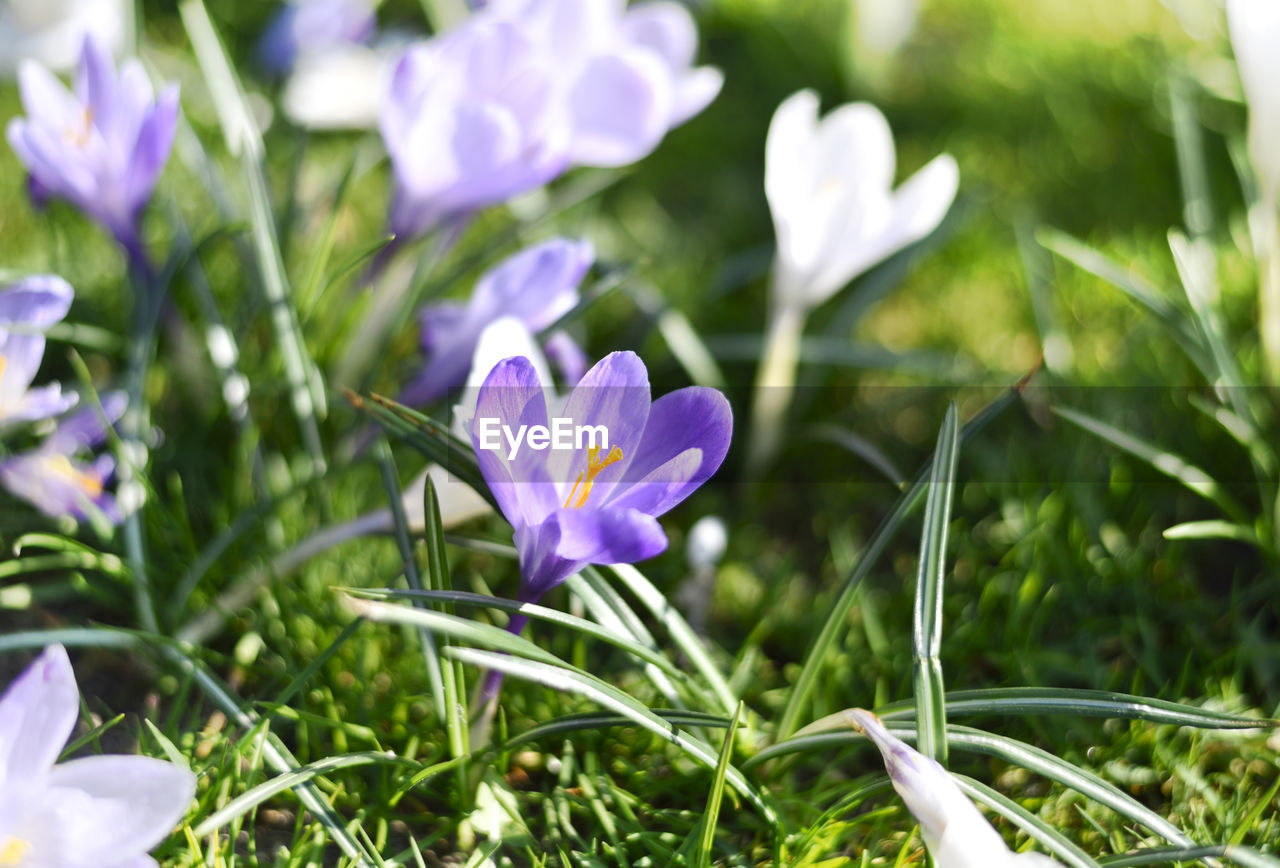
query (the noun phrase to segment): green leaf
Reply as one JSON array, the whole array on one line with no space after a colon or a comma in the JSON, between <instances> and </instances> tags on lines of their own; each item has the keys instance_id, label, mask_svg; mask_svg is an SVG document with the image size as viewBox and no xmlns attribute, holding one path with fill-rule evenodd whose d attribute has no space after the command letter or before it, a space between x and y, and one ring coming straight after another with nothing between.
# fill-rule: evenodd
<instances>
[{"instance_id":1,"label":"green leaf","mask_svg":"<svg viewBox=\"0 0 1280 868\"><path fill-rule=\"evenodd\" d=\"M208 835L276 795L307 782L319 775L339 769L372 764L416 767L417 763L390 753L372 752L360 752L327 757L272 778L248 790L205 819L193 832L197 838Z\"/></svg>"},{"instance_id":2,"label":"green leaf","mask_svg":"<svg viewBox=\"0 0 1280 868\"><path fill-rule=\"evenodd\" d=\"M1052 406L1054 413L1146 463L1158 471L1176 480L1190 490L1218 506L1232 518L1241 522L1246 520L1244 511L1230 494L1204 470L1190 463L1183 457L1156 447L1137 437L1090 416L1062 406Z\"/></svg>"},{"instance_id":3,"label":"green leaf","mask_svg":"<svg viewBox=\"0 0 1280 868\"><path fill-rule=\"evenodd\" d=\"M743 709L743 704L739 702L728 728L715 769L706 808L701 825L701 839L696 864L697 868L711 868L711 855L724 789L726 775L729 768L739 722Z\"/></svg>"},{"instance_id":4,"label":"green leaf","mask_svg":"<svg viewBox=\"0 0 1280 868\"><path fill-rule=\"evenodd\" d=\"M714 769L718 762L717 754L707 743L671 725L630 695L589 674L569 668L562 664L549 663L490 652L451 646L445 649L446 654L487 669L492 669L558 690L585 697L625 717L638 726L671 743L708 768ZM726 771L726 779L733 788L752 803L769 823L777 822L775 812L735 766L729 765Z\"/></svg>"},{"instance_id":5,"label":"green leaf","mask_svg":"<svg viewBox=\"0 0 1280 868\"><path fill-rule=\"evenodd\" d=\"M942 636L942 611L946 548L958 457L958 427L956 406L953 402L948 408L938 439L928 488L920 549L913 618L914 694L917 711L916 724L921 753L945 764L947 759L945 694L940 656Z\"/></svg>"},{"instance_id":6,"label":"green leaf","mask_svg":"<svg viewBox=\"0 0 1280 868\"><path fill-rule=\"evenodd\" d=\"M925 479L932 473L933 458L918 472L911 485L898 499L890 512L873 534L864 551L845 580L813 643L807 651L800 673L792 687L778 729L778 737L783 738L795 732L803 709L840 631L846 623L849 611L856 601L858 586L876 565L901 525L922 499L926 484ZM982 410L960 430L960 443L967 441L1018 399L1026 380L1015 385Z\"/></svg>"}]
</instances>

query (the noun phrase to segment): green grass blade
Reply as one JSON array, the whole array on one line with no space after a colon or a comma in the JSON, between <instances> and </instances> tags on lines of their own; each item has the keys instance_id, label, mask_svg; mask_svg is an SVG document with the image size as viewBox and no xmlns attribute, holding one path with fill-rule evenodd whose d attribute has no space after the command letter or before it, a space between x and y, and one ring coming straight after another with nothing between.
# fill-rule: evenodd
<instances>
[{"instance_id":1,"label":"green grass blade","mask_svg":"<svg viewBox=\"0 0 1280 868\"><path fill-rule=\"evenodd\" d=\"M945 764L947 757L945 692L941 666L942 610L946 549L958 457L958 412L954 402L948 408L938 437L927 494L920 550L913 616L914 695L917 712L916 721L920 752Z\"/></svg>"},{"instance_id":2,"label":"green grass blade","mask_svg":"<svg viewBox=\"0 0 1280 868\"><path fill-rule=\"evenodd\" d=\"M1161 449L1131 434L1085 414L1062 406L1052 406L1052 410L1055 414L1102 439L1177 481L1193 492L1215 504L1237 522L1247 522L1246 514L1236 501L1221 485L1202 469L1190 463L1183 457Z\"/></svg>"},{"instance_id":3,"label":"green grass blade","mask_svg":"<svg viewBox=\"0 0 1280 868\"><path fill-rule=\"evenodd\" d=\"M711 868L711 855L723 795L726 776L731 761L738 725L744 706L739 702L730 722L715 769L706 807L701 826L701 838L695 865L699 868Z\"/></svg>"},{"instance_id":4,"label":"green grass blade","mask_svg":"<svg viewBox=\"0 0 1280 868\"><path fill-rule=\"evenodd\" d=\"M559 737L567 733L632 725L629 718L616 714L601 712L587 712L578 714L565 715L546 722L518 734L507 741L503 747L513 750L518 747L547 738ZM677 709L663 709L653 708L652 712L673 725L694 728L727 728L730 720L720 715Z\"/></svg>"},{"instance_id":5,"label":"green grass blade","mask_svg":"<svg viewBox=\"0 0 1280 868\"><path fill-rule=\"evenodd\" d=\"M1280 868L1280 859L1252 848L1235 845L1211 845L1204 846L1166 847L1145 849L1137 853L1103 859L1100 864L1106 868L1126 868L1143 865L1166 865L1177 862L1201 860L1212 858L1225 858L1247 868Z\"/></svg>"},{"instance_id":6,"label":"green grass blade","mask_svg":"<svg viewBox=\"0 0 1280 868\"><path fill-rule=\"evenodd\" d=\"M717 754L707 743L672 726L636 699L588 673L573 670L564 666L472 649L448 646L444 653L480 667L498 670L510 675L555 689L585 697L627 718L636 725L671 743L708 768L714 769L718 761ZM776 821L775 812L735 766L729 765L726 771L726 779L735 790L754 805L770 824Z\"/></svg>"},{"instance_id":7,"label":"green grass blade","mask_svg":"<svg viewBox=\"0 0 1280 868\"><path fill-rule=\"evenodd\" d=\"M328 757L300 767L290 772L273 777L241 794L204 820L194 831L195 837L204 837L251 810L277 794L296 787L322 774L339 769L372 764L396 765L414 767L418 766L413 761L397 757L392 753L370 752L357 752Z\"/></svg>"},{"instance_id":8,"label":"green grass blade","mask_svg":"<svg viewBox=\"0 0 1280 868\"><path fill-rule=\"evenodd\" d=\"M875 566L902 524L922 499L933 462L933 458L918 472L911 485L898 499L889 514L876 529L862 554L845 580L819 632L806 654L801 670L794 683L778 726L777 738L785 738L796 731L801 714L839 632L847 621L848 612L857 600L857 587ZM1005 392L961 428L960 443L976 435L983 427L1017 400L1025 383L1025 379Z\"/></svg>"},{"instance_id":9,"label":"green grass blade","mask_svg":"<svg viewBox=\"0 0 1280 868\"><path fill-rule=\"evenodd\" d=\"M723 674L711 659L701 638L697 635L684 617L643 573L630 564L619 564L608 567L622 582L663 625L674 643L706 681L725 713L731 712L737 705L738 701Z\"/></svg>"},{"instance_id":10,"label":"green grass blade","mask_svg":"<svg viewBox=\"0 0 1280 868\"><path fill-rule=\"evenodd\" d=\"M952 774L957 784L973 801L985 805L1025 832L1054 856L1072 868L1100 868L1099 863L1050 825L1017 803L985 784L967 776Z\"/></svg>"},{"instance_id":11,"label":"green grass blade","mask_svg":"<svg viewBox=\"0 0 1280 868\"><path fill-rule=\"evenodd\" d=\"M1200 708L1183 704L1108 691L1064 688L1013 687L955 691L946 694L948 716L1065 714L1114 719L1144 720L1154 723L1212 729L1251 729L1280 725L1280 721ZM886 721L901 721L913 718L915 713L913 701L900 701L876 709L876 714Z\"/></svg>"}]
</instances>

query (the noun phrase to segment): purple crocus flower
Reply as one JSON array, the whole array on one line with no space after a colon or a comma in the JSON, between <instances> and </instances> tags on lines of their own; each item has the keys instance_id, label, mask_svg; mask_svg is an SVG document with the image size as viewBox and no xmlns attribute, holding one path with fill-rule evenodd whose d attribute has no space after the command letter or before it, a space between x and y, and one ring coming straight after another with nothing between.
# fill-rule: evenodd
<instances>
[{"instance_id":1,"label":"purple crocus flower","mask_svg":"<svg viewBox=\"0 0 1280 868\"><path fill-rule=\"evenodd\" d=\"M60 414L75 403L76 395L62 393L60 385L56 383L34 389L30 387L42 361L45 348L44 330L62 320L68 311L73 295L72 288L62 278L51 275L36 275L0 290L0 428L12 423L37 420Z\"/></svg>"},{"instance_id":2,"label":"purple crocus flower","mask_svg":"<svg viewBox=\"0 0 1280 868\"><path fill-rule=\"evenodd\" d=\"M10 144L29 174L30 192L38 206L53 197L67 200L108 229L137 262L143 261L139 235L141 215L169 155L177 120L178 86L166 86L157 100L141 64L135 59L126 60L117 75L112 59L91 35L85 38L73 91L69 91L52 73L34 61L23 62L19 71L19 89L27 117L11 119L6 133Z\"/></svg>"},{"instance_id":3,"label":"purple crocus flower","mask_svg":"<svg viewBox=\"0 0 1280 868\"><path fill-rule=\"evenodd\" d=\"M300 54L328 49L338 46L364 43L372 36L376 25L375 11L372 4L366 0L296 0L286 4L269 25L258 45L258 56L267 69L276 73L285 73L292 69Z\"/></svg>"},{"instance_id":4,"label":"purple crocus flower","mask_svg":"<svg viewBox=\"0 0 1280 868\"><path fill-rule=\"evenodd\" d=\"M184 815L195 792L195 777L189 770L159 759L137 756L95 755L55 764L79 717L79 692L67 653L61 645L51 645L0 695L0 865L18 868L155 868L156 864L146 853L163 840Z\"/></svg>"},{"instance_id":5,"label":"purple crocus flower","mask_svg":"<svg viewBox=\"0 0 1280 868\"><path fill-rule=\"evenodd\" d=\"M104 453L89 463L76 459L79 454L89 451L105 439L106 424L114 424L123 415L128 399L123 391L101 395L102 413L95 407L85 408L62 420L54 431L34 450L12 455L0 460L0 483L13 494L26 500L51 517L70 516L82 521L97 515L116 525L123 521L123 515L114 495L105 490L116 466L111 455Z\"/></svg>"},{"instance_id":6,"label":"purple crocus flower","mask_svg":"<svg viewBox=\"0 0 1280 868\"><path fill-rule=\"evenodd\" d=\"M498 0L487 9L492 17L517 23L557 69L557 85L572 127L570 160L576 165L621 167L650 154L669 130L703 110L717 95L723 83L722 73L711 67L692 68L697 46L697 26L687 9L675 2L645 2L628 9L624 0Z\"/></svg>"},{"instance_id":7,"label":"purple crocus flower","mask_svg":"<svg viewBox=\"0 0 1280 868\"><path fill-rule=\"evenodd\" d=\"M422 234L447 219L456 218L537 187L559 174L568 165L569 131L556 91L552 66L515 24L475 17L453 31L410 49L396 67L380 127L390 155L395 181L389 228L400 238Z\"/></svg>"},{"instance_id":8,"label":"purple crocus flower","mask_svg":"<svg viewBox=\"0 0 1280 868\"><path fill-rule=\"evenodd\" d=\"M685 387L652 402L646 368L634 352L614 352L593 366L576 386L556 419L549 419L546 394L530 360L520 356L505 359L492 369L480 390L470 433L481 471L504 516L513 525L522 578L518 599L532 603L587 564L631 563L657 555L667 547L667 537L655 518L674 507L714 474L729 450L733 413L721 392L705 387ZM517 615L508 629L518 633L525 621Z\"/></svg>"},{"instance_id":9,"label":"purple crocus flower","mask_svg":"<svg viewBox=\"0 0 1280 868\"><path fill-rule=\"evenodd\" d=\"M401 403L417 406L432 402L466 381L476 346L486 326L504 316L517 318L531 332L536 333L550 326L577 303L579 284L594 260L594 250L590 242L557 238L525 249L503 261L480 277L468 302L443 302L427 306L420 315L421 345L429 360L423 370L404 390L399 398ZM552 348L561 357L572 361L572 353L561 345L566 336Z\"/></svg>"}]
</instances>

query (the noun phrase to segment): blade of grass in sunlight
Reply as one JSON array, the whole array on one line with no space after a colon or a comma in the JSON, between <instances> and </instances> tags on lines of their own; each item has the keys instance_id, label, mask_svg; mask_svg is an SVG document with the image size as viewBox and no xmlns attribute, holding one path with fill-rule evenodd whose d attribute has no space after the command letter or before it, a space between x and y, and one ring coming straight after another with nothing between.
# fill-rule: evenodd
<instances>
[{"instance_id":1,"label":"blade of grass in sunlight","mask_svg":"<svg viewBox=\"0 0 1280 868\"><path fill-rule=\"evenodd\" d=\"M521 679L535 682L554 689L583 696L626 717L635 724L678 747L709 769L714 769L718 761L716 752L706 743L672 726L633 697L589 674L567 668L562 664L549 663L449 645L444 653L478 666L498 670ZM726 772L726 778L736 791L755 805L762 817L772 824L777 820L772 808L738 770L730 764Z\"/></svg>"},{"instance_id":2,"label":"blade of grass in sunlight","mask_svg":"<svg viewBox=\"0 0 1280 868\"><path fill-rule=\"evenodd\" d=\"M702 638L698 636L682 615L644 574L631 564L618 564L608 567L665 628L676 646L703 677L718 700L724 713L729 713L737 706L738 700L726 681L725 676L711 659Z\"/></svg>"},{"instance_id":3,"label":"blade of grass in sunlight","mask_svg":"<svg viewBox=\"0 0 1280 868\"><path fill-rule=\"evenodd\" d=\"M1013 687L954 691L945 695L948 716L974 716L986 714L996 717L1012 715L1065 714L1116 719L1143 720L1155 723L1211 729L1247 729L1280 726L1280 721L1213 710L1162 700L1107 691L1065 688ZM888 704L876 709L876 714L886 721L912 719L915 715L914 702L905 700Z\"/></svg>"},{"instance_id":4,"label":"blade of grass in sunlight","mask_svg":"<svg viewBox=\"0 0 1280 868\"><path fill-rule=\"evenodd\" d=\"M963 791L975 802L985 805L1025 832L1054 856L1073 868L1100 868L1100 864L1045 821L994 789L974 779L953 773L952 777Z\"/></svg>"},{"instance_id":5,"label":"blade of grass in sunlight","mask_svg":"<svg viewBox=\"0 0 1280 868\"><path fill-rule=\"evenodd\" d=\"M217 110L229 150L241 160L249 195L251 228L262 285L270 310L272 323L283 360L293 408L312 464L310 476L322 475L327 465L317 419L326 413L326 398L319 374L307 353L289 296L288 279L281 256L262 166L263 146L260 133L245 100L243 89L227 56L202 0L184 0L179 5L180 14Z\"/></svg>"},{"instance_id":6,"label":"blade of grass in sunlight","mask_svg":"<svg viewBox=\"0 0 1280 868\"><path fill-rule=\"evenodd\" d=\"M632 725L630 719L622 715L597 712L587 712L561 716L524 731L510 738L505 744L506 749L512 749L544 739L561 736L569 733ZM730 720L724 716L684 710L650 708L652 712L672 725L693 728L727 728Z\"/></svg>"},{"instance_id":7,"label":"blade of grass in sunlight","mask_svg":"<svg viewBox=\"0 0 1280 868\"><path fill-rule=\"evenodd\" d=\"M1146 848L1135 854L1111 857L1100 860L1100 864L1109 868L1127 868L1143 865L1163 865L1219 857L1227 859L1247 868L1280 868L1280 859L1252 848L1235 845L1212 845L1208 846L1166 847Z\"/></svg>"},{"instance_id":8,"label":"blade of grass in sunlight","mask_svg":"<svg viewBox=\"0 0 1280 868\"><path fill-rule=\"evenodd\" d=\"M1229 517L1238 522L1247 522L1246 513L1228 492L1202 469L1190 463L1180 456L1152 445L1131 434L1078 411L1055 404L1051 409L1053 413L1126 452L1179 482L1190 490L1220 507Z\"/></svg>"},{"instance_id":9,"label":"blade of grass in sunlight","mask_svg":"<svg viewBox=\"0 0 1280 868\"><path fill-rule=\"evenodd\" d=\"M945 692L941 666L942 612L946 549L958 457L958 410L953 402L948 408L938 437L926 499L915 594L913 621L914 693L919 751L945 765L947 757Z\"/></svg>"},{"instance_id":10,"label":"blade of grass in sunlight","mask_svg":"<svg viewBox=\"0 0 1280 868\"><path fill-rule=\"evenodd\" d=\"M726 775L731 761L738 725L744 706L739 702L730 722L714 772L712 783L701 825L701 838L695 861L696 868L711 868L711 857L724 789Z\"/></svg>"},{"instance_id":11,"label":"blade of grass in sunlight","mask_svg":"<svg viewBox=\"0 0 1280 868\"><path fill-rule=\"evenodd\" d=\"M876 529L853 569L846 578L812 645L807 650L801 670L792 687L775 737L782 740L796 731L801 714L826 660L827 654L847 619L848 612L856 600L856 588L875 566L901 525L923 498L926 478L931 473L933 458L915 476L911 485L898 499L890 512ZM962 427L959 437L961 443L976 435L989 422L1018 400L1024 381L1006 391Z\"/></svg>"},{"instance_id":12,"label":"blade of grass in sunlight","mask_svg":"<svg viewBox=\"0 0 1280 868\"><path fill-rule=\"evenodd\" d=\"M320 775L340 769L372 764L413 768L418 764L410 760L398 757L388 752L359 752L328 757L305 765L287 773L278 775L246 791L206 818L194 830L195 837L202 837L211 833L278 794L296 787Z\"/></svg>"},{"instance_id":13,"label":"blade of grass in sunlight","mask_svg":"<svg viewBox=\"0 0 1280 868\"><path fill-rule=\"evenodd\" d=\"M382 474L392 518L394 536L400 553L404 575L410 588L415 591L424 590L414 554L411 535L401 500L400 486L393 458L384 437L379 437L374 446L374 455ZM430 686L433 704L437 717L444 720L447 706L444 691L444 682L442 667L434 637L429 629L420 626L418 631ZM422 605L421 601L415 601L415 605Z\"/></svg>"}]
</instances>

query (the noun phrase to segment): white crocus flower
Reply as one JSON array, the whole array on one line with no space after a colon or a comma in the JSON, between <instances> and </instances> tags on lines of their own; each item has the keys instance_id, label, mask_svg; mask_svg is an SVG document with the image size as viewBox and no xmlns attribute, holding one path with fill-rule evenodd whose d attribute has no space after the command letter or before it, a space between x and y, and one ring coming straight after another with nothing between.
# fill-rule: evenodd
<instances>
[{"instance_id":1,"label":"white crocus flower","mask_svg":"<svg viewBox=\"0 0 1280 868\"><path fill-rule=\"evenodd\" d=\"M157 865L146 853L168 836L185 813L196 789L192 772L163 760L138 756L96 755L55 764L79 717L79 693L67 653L61 645L52 645L7 688L0 700L0 867L13 868L153 868Z\"/></svg>"},{"instance_id":2,"label":"white crocus flower","mask_svg":"<svg viewBox=\"0 0 1280 868\"><path fill-rule=\"evenodd\" d=\"M924 843L938 868L1061 868L1061 863L1038 853L1015 853L1008 848L1003 839L962 791L946 770L936 761L917 752L891 733L875 715L862 709L851 709L845 713L851 725L865 735L880 750L893 786L919 824Z\"/></svg>"},{"instance_id":3,"label":"white crocus flower","mask_svg":"<svg viewBox=\"0 0 1280 868\"><path fill-rule=\"evenodd\" d=\"M895 149L888 123L878 109L867 103L846 103L819 120L817 93L806 89L787 98L774 113L766 141L765 190L775 225L777 248L771 291L771 311L757 384L750 462L758 470L770 459L781 442L782 419L790 402L804 321L809 311L873 265L933 232L948 211L958 189L959 173L954 159L943 153L894 190Z\"/></svg>"},{"instance_id":4,"label":"white crocus flower","mask_svg":"<svg viewBox=\"0 0 1280 868\"><path fill-rule=\"evenodd\" d=\"M30 58L56 73L70 70L78 62L85 37L91 33L106 52L118 54L132 25L131 12L133 0L5 0L0 6L0 74L13 76L21 60Z\"/></svg>"},{"instance_id":5,"label":"white crocus flower","mask_svg":"<svg viewBox=\"0 0 1280 868\"><path fill-rule=\"evenodd\" d=\"M956 162L947 154L937 157L894 191L895 151L889 125L878 109L867 103L843 104L819 121L817 94L806 89L790 97L775 111L766 142L765 188L775 226L777 241L773 301L780 307L794 306L806 309L820 304L859 274L900 249L926 236L942 221L956 194L959 177Z\"/></svg>"},{"instance_id":6,"label":"white crocus flower","mask_svg":"<svg viewBox=\"0 0 1280 868\"><path fill-rule=\"evenodd\" d=\"M322 50L302 52L285 84L281 99L283 111L294 124L311 129L324 130L347 130L372 129L376 127L396 64L413 37L405 33L387 33L371 45L352 43L329 46Z\"/></svg>"},{"instance_id":7,"label":"white crocus flower","mask_svg":"<svg viewBox=\"0 0 1280 868\"><path fill-rule=\"evenodd\" d=\"M1249 151L1257 176L1258 197L1251 207L1250 224L1260 276L1260 332L1268 376L1273 384L1280 384L1280 226L1277 222L1277 208L1280 204L1280 50L1280 4L1273 0L1228 0L1226 5L1231 42L1249 109Z\"/></svg>"}]
</instances>

